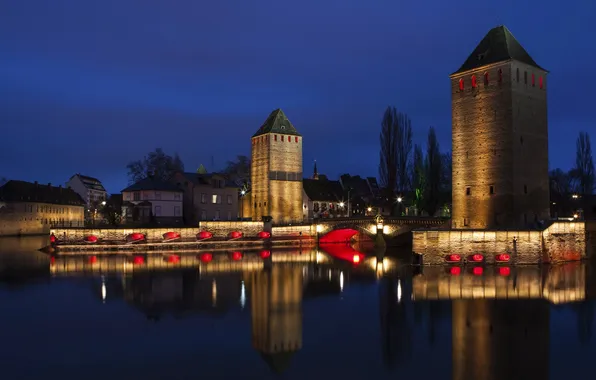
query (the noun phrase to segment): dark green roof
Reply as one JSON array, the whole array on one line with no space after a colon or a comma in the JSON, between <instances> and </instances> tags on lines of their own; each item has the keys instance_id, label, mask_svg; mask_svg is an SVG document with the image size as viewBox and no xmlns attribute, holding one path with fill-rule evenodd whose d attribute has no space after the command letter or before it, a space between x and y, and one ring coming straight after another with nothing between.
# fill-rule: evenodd
<instances>
[{"instance_id":1,"label":"dark green roof","mask_svg":"<svg viewBox=\"0 0 596 380\"><path fill-rule=\"evenodd\" d=\"M281 109L275 109L269 116L264 123L259 129L253 136L254 137L265 134L270 133L276 133L280 134L301 136L295 128Z\"/></svg>"},{"instance_id":2,"label":"dark green roof","mask_svg":"<svg viewBox=\"0 0 596 380\"><path fill-rule=\"evenodd\" d=\"M515 60L533 66L542 70L546 71L535 62L507 28L503 25L491 29L478 45L472 53L458 70L452 75L471 70L487 65L510 60Z\"/></svg>"},{"instance_id":3,"label":"dark green roof","mask_svg":"<svg viewBox=\"0 0 596 380\"><path fill-rule=\"evenodd\" d=\"M275 373L280 374L286 371L290 367L292 357L294 353L292 350L287 352L281 352L272 354L262 353L260 354L264 360Z\"/></svg>"},{"instance_id":4,"label":"dark green roof","mask_svg":"<svg viewBox=\"0 0 596 380\"><path fill-rule=\"evenodd\" d=\"M303 188L306 194L311 201L320 202L320 201L337 202L343 199L343 194L344 192L340 182L336 181L327 180L325 176L320 175L318 180L314 179L303 179Z\"/></svg>"},{"instance_id":5,"label":"dark green roof","mask_svg":"<svg viewBox=\"0 0 596 380\"><path fill-rule=\"evenodd\" d=\"M148 177L122 190L121 192L125 192L147 190L165 191L180 192L184 192L174 184L169 182L160 180L155 178Z\"/></svg>"}]
</instances>

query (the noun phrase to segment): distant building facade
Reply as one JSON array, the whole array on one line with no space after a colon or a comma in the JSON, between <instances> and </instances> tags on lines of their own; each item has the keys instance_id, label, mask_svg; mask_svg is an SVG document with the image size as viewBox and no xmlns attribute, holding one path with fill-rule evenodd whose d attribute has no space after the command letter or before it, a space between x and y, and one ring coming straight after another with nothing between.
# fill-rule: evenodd
<instances>
[{"instance_id":1,"label":"distant building facade","mask_svg":"<svg viewBox=\"0 0 596 380\"><path fill-rule=\"evenodd\" d=\"M453 163L452 206L452 227L478 229L523 226L549 218L548 139L547 116L547 71L536 63L505 26L500 26L490 30L461 67L451 75L452 111L452 158Z\"/></svg>"},{"instance_id":2,"label":"distant building facade","mask_svg":"<svg viewBox=\"0 0 596 380\"><path fill-rule=\"evenodd\" d=\"M98 179L91 177L82 175L77 173L78 174L73 175L65 185L70 188L80 195L82 199L86 202L88 209L102 202L107 200L107 193L102 183Z\"/></svg>"},{"instance_id":3,"label":"distant building facade","mask_svg":"<svg viewBox=\"0 0 596 380\"><path fill-rule=\"evenodd\" d=\"M274 223L284 223L299 222L303 220L302 183L303 178L302 171L302 137L286 116L281 109L276 109L269 116L264 123L252 137L251 164L251 177L252 187L251 196L252 216L253 220L260 220L264 217L271 217Z\"/></svg>"},{"instance_id":4,"label":"distant building facade","mask_svg":"<svg viewBox=\"0 0 596 380\"><path fill-rule=\"evenodd\" d=\"M327 179L326 175L317 175L316 179L303 179L303 220L309 220L318 218L341 217L348 217L347 198L344 199L343 189L340 182Z\"/></svg>"},{"instance_id":5,"label":"distant building facade","mask_svg":"<svg viewBox=\"0 0 596 380\"><path fill-rule=\"evenodd\" d=\"M185 216L184 220L187 225L197 225L199 221L216 220L237 220L239 217L239 188L234 182L230 181L223 175L215 173L195 173L185 172L183 173L177 173L171 181L176 184L176 186L184 191L184 210Z\"/></svg>"},{"instance_id":6,"label":"distant building facade","mask_svg":"<svg viewBox=\"0 0 596 380\"><path fill-rule=\"evenodd\" d=\"M122 223L126 224L130 224L141 223L139 224L151 223L167 225L179 225L183 224L183 190L172 183L148 177L122 190Z\"/></svg>"},{"instance_id":7,"label":"distant building facade","mask_svg":"<svg viewBox=\"0 0 596 380\"><path fill-rule=\"evenodd\" d=\"M49 231L52 226L84 227L85 201L72 189L41 184L22 181L10 180L0 187L0 235L41 234Z\"/></svg>"}]
</instances>

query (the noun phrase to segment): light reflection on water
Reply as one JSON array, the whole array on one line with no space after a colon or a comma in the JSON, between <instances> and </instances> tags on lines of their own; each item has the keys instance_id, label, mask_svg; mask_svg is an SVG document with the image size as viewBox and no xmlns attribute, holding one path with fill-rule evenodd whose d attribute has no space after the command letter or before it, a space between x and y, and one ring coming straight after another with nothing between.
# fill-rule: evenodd
<instances>
[{"instance_id":1,"label":"light reflection on water","mask_svg":"<svg viewBox=\"0 0 596 380\"><path fill-rule=\"evenodd\" d=\"M594 323L594 276L592 266L581 262L557 266L485 267L481 272L470 267L456 272L444 267L411 268L402 264L408 260L404 252L391 252L383 261L369 256L354 264L352 251L329 253L313 250L275 250L268 256L256 251L244 251L241 259L226 253L214 253L211 262L202 262L199 254L181 255L180 261L173 263L158 255L147 255L141 265L127 256L59 257L52 261L47 255L34 251L41 246L38 239L0 239L0 327L0 372L5 379L50 377L98 379L103 378L274 378L277 372L288 378L360 378L511 379L551 379L588 376L592 370L590 359L596 352L591 336Z\"/></svg>"}]
</instances>

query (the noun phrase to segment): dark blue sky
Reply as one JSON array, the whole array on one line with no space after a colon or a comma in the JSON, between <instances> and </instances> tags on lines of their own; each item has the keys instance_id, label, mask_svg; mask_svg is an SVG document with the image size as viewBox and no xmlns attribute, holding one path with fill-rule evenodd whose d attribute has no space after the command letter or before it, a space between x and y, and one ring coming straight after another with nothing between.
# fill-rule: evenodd
<instances>
[{"instance_id":1,"label":"dark blue sky","mask_svg":"<svg viewBox=\"0 0 596 380\"><path fill-rule=\"evenodd\" d=\"M377 176L379 123L386 105L394 105L412 118L415 142L424 142L429 125L437 127L442 150L450 150L451 117L448 75L459 67L490 28L504 23L540 65L549 70L549 121L551 166L569 167L573 164L576 134L585 129L596 139L595 95L591 82L596 62L594 46L596 3L590 0L577 0L564 3L549 1L478 1L312 0L294 1L252 0L203 1L105 0L100 2L76 0L3 1L0 24L0 124L1 128L0 177L62 184L76 171L100 178L111 193L123 189L127 182L125 165L157 147L172 153L178 151L190 171L203 163L209 169L221 169L227 160L250 152L250 138L273 109L281 107L304 137L304 172L310 174L313 159L317 159L320 172L335 177L343 172Z\"/></svg>"}]
</instances>

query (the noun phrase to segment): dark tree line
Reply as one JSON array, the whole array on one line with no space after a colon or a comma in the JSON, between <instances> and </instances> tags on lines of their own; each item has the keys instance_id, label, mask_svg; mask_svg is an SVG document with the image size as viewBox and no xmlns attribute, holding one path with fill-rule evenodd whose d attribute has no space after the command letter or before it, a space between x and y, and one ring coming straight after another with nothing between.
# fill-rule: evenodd
<instances>
[{"instance_id":1,"label":"dark tree line","mask_svg":"<svg viewBox=\"0 0 596 380\"><path fill-rule=\"evenodd\" d=\"M381 123L379 175L384 198L392 200L396 199L397 195L401 196L406 204L415 206L419 212L425 212L431 215L435 215L445 203L450 201L450 195L445 195L451 192L451 153L441 153L434 127L429 128L425 153L422 146L412 144L412 132L411 121L407 115L398 111L393 107L388 107L385 112ZM410 197L402 197L406 194L410 194Z\"/></svg>"},{"instance_id":2,"label":"dark tree line","mask_svg":"<svg viewBox=\"0 0 596 380\"><path fill-rule=\"evenodd\" d=\"M148 153L143 159L130 162L127 166L129 180L132 184L150 176L163 181L167 181L171 179L176 172L184 171L184 164L176 152L173 157L165 153L161 148L157 148L152 152Z\"/></svg>"}]
</instances>

